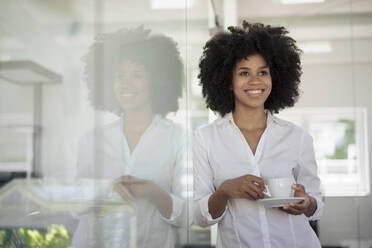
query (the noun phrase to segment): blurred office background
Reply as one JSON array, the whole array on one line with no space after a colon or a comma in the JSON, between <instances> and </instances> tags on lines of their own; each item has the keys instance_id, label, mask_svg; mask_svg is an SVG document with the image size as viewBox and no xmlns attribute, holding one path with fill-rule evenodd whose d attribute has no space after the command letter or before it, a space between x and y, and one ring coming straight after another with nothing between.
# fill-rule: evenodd
<instances>
[{"instance_id":1,"label":"blurred office background","mask_svg":"<svg viewBox=\"0 0 372 248\"><path fill-rule=\"evenodd\" d=\"M241 24L242 20L285 26L304 52L302 57L303 71L300 100L294 108L281 112L280 116L304 126L313 136L324 198L326 204L321 220L315 224L323 247L349 247L372 248L372 209L370 157L372 140L372 97L372 1L367 0L138 0L1 0L0 5L0 227L0 247L38 247L21 245L37 241L45 247L69 247L77 225L72 213L76 209L84 208L83 203L70 203L71 181L75 176L79 141L83 135L93 128L104 125L120 118L114 114L92 109L88 99L88 92L83 75L84 64L81 59L87 52L97 34L113 32L123 28L135 28L139 26L170 37L177 43L184 67L184 86L177 113L169 113L167 118L179 124L186 130L184 140L186 148L181 178L183 187L182 196L187 210L192 196L192 155L190 151L193 131L199 126L213 120L217 117L206 109L197 77L199 60L203 46L210 36L221 28ZM175 231L177 247L208 247L215 245L216 233L215 227L204 229L194 226L187 217L187 225Z\"/></svg>"}]
</instances>

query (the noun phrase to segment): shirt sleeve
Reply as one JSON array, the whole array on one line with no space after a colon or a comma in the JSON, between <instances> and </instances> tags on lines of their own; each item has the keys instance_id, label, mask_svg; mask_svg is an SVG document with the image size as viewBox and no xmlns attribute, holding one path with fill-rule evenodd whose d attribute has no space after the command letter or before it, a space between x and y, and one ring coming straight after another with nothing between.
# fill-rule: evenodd
<instances>
[{"instance_id":1,"label":"shirt sleeve","mask_svg":"<svg viewBox=\"0 0 372 248\"><path fill-rule=\"evenodd\" d=\"M77 153L77 157L74 174L73 178L75 182L74 187L74 193L80 196L84 195L84 191L80 181L80 179L87 178L91 176L88 172L93 171L88 167L95 163L91 155L91 149L92 145L91 132L85 134L80 138L78 142ZM89 206L79 211L75 211L71 210L69 212L74 219L80 220L81 217L91 210Z\"/></svg>"},{"instance_id":2,"label":"shirt sleeve","mask_svg":"<svg viewBox=\"0 0 372 248\"><path fill-rule=\"evenodd\" d=\"M180 227L185 226L186 222L186 209L185 205L187 200L183 196L183 192L187 192L188 185L183 184L181 179L184 174L184 170L186 167L186 142L186 138L185 133L181 127L178 128L175 128L176 133L174 142L176 140L175 148L175 157L176 157L174 166L172 171L173 171L171 176L172 180L171 187L171 191L169 194L172 200L172 212L170 217L168 218L161 216L163 220L170 224Z\"/></svg>"},{"instance_id":3,"label":"shirt sleeve","mask_svg":"<svg viewBox=\"0 0 372 248\"><path fill-rule=\"evenodd\" d=\"M213 219L209 212L208 202L211 195L215 192L215 188L213 184L213 173L212 169L208 160L208 149L201 134L199 129L194 136L193 149L193 171L194 191L193 208L193 212L194 220L196 224L202 227L206 227L214 224L222 220L225 215L227 207L221 216L217 218Z\"/></svg>"},{"instance_id":4,"label":"shirt sleeve","mask_svg":"<svg viewBox=\"0 0 372 248\"><path fill-rule=\"evenodd\" d=\"M168 218L165 217L161 215L161 218L166 222L173 225L178 226L183 226L185 222L184 223L183 216L184 218L183 213L185 200L178 196L171 193L170 192L170 196L172 200L172 212L170 217Z\"/></svg>"},{"instance_id":5,"label":"shirt sleeve","mask_svg":"<svg viewBox=\"0 0 372 248\"><path fill-rule=\"evenodd\" d=\"M92 154L95 154L95 141L96 143L95 135L94 131L89 131L89 132L82 136L79 141L78 144L77 157L75 173L74 177L75 179L86 178L94 178L92 171L95 171L92 169L95 165L95 156Z\"/></svg>"},{"instance_id":6,"label":"shirt sleeve","mask_svg":"<svg viewBox=\"0 0 372 248\"><path fill-rule=\"evenodd\" d=\"M309 217L308 216L309 220L319 220L323 210L324 204L322 200L322 194L320 188L320 179L317 172L317 165L314 152L313 143L313 139L308 133L304 131L301 140L299 158L298 163L299 167L295 170L295 175L297 183L304 185L306 191L308 195L309 195L315 199L317 203L317 208L313 215Z\"/></svg>"}]
</instances>

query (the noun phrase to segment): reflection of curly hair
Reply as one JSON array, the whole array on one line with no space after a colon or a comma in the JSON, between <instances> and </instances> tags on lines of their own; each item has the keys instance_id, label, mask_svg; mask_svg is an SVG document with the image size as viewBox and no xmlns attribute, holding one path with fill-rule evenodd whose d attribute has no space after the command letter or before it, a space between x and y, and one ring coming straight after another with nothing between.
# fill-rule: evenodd
<instances>
[{"instance_id":1,"label":"reflection of curly hair","mask_svg":"<svg viewBox=\"0 0 372 248\"><path fill-rule=\"evenodd\" d=\"M165 115L169 112L178 111L178 99L182 93L182 88L184 77L183 64L176 44L172 39L162 35L150 35L150 30L146 30L142 27L134 29L123 29L113 33L103 34L97 36L87 55L83 59L85 62L85 79L89 93L89 99L92 105L96 109L113 112L118 114L122 111L119 103L114 94L113 85L117 65L124 60L128 60L143 65L148 76L151 107L154 113Z\"/></svg>"},{"instance_id":2,"label":"reflection of curly hair","mask_svg":"<svg viewBox=\"0 0 372 248\"><path fill-rule=\"evenodd\" d=\"M234 96L231 90L233 73L236 63L250 55L258 54L262 55L269 67L272 80L272 91L265 103L265 107L268 111L278 113L279 110L288 107L293 106L299 95L299 91L298 86L300 82L300 77L302 73L300 59L301 50L297 48L295 40L287 36L288 31L283 27L274 27L257 23L253 24L243 21L243 27L228 27L229 32L223 32L219 33L210 39L206 44L199 64L200 70L199 78L202 89L203 95L206 99L207 107L223 116L234 110Z\"/></svg>"}]
</instances>

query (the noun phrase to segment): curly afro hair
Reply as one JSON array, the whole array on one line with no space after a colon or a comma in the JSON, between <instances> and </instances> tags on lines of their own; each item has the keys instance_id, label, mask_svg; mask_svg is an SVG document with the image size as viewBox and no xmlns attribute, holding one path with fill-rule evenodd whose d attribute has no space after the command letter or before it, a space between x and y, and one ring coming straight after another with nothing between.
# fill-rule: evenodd
<instances>
[{"instance_id":1,"label":"curly afro hair","mask_svg":"<svg viewBox=\"0 0 372 248\"><path fill-rule=\"evenodd\" d=\"M234 110L234 96L231 90L232 85L233 71L237 62L251 55L260 54L265 60L269 67L272 80L272 90L269 96L265 102L265 109L271 112L277 113L282 109L293 106L297 100L299 95L299 89L300 77L302 73L300 58L301 51L296 45L296 41L292 38L287 36L288 32L284 27L275 27L258 23L253 24L243 21L242 27L228 27L229 32L220 32L210 39L203 48L203 53L199 64L200 72L198 76L202 90L203 95L206 100L207 107L223 116L228 113Z\"/></svg>"},{"instance_id":2,"label":"curly afro hair","mask_svg":"<svg viewBox=\"0 0 372 248\"><path fill-rule=\"evenodd\" d=\"M95 39L88 52L83 58L85 65L84 73L85 79L89 93L88 97L92 105L95 109L112 112L119 115L123 110L115 95L113 88L114 80L116 69L121 61L126 60L143 65L147 74L149 81L150 102L153 112L164 116L169 112L178 111L178 99L182 94L182 90L184 78L184 67L176 43L170 38L163 35L150 35L151 30L146 30L141 26L134 29L123 29L113 33L107 33L98 35Z\"/></svg>"}]
</instances>

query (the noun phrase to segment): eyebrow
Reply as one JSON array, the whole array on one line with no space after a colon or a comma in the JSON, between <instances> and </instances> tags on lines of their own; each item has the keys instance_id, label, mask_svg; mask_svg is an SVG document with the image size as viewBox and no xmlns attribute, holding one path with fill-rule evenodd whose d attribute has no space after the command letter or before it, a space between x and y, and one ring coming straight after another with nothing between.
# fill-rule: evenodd
<instances>
[{"instance_id":1,"label":"eyebrow","mask_svg":"<svg viewBox=\"0 0 372 248\"><path fill-rule=\"evenodd\" d=\"M236 68L239 70L249 69L248 70L251 68L243 66L241 67ZM261 69L265 69L270 67L267 65L263 66L258 68Z\"/></svg>"}]
</instances>

